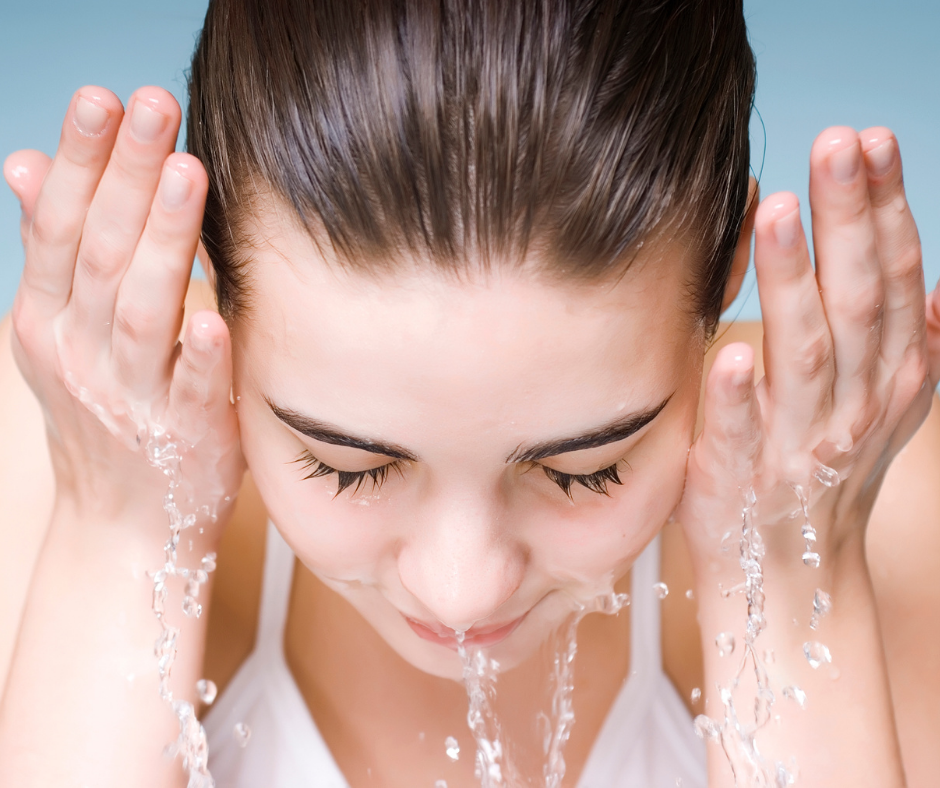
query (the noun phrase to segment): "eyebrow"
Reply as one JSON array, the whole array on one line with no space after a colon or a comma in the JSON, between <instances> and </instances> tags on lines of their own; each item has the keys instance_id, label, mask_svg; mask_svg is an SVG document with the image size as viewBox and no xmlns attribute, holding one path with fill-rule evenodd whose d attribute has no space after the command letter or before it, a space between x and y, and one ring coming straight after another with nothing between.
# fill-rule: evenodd
<instances>
[{"instance_id":1,"label":"eyebrow","mask_svg":"<svg viewBox=\"0 0 940 788\"><path fill-rule=\"evenodd\" d=\"M398 459L417 461L417 456L400 446L352 436L329 424L285 408L280 407L266 399L269 406L276 417L293 429L312 439L333 445L353 448Z\"/></svg>"},{"instance_id":2,"label":"eyebrow","mask_svg":"<svg viewBox=\"0 0 940 788\"><path fill-rule=\"evenodd\" d=\"M544 442L528 448L519 447L506 459L507 463L538 460L570 452L595 448L623 440L633 435L655 419L673 397L671 393L664 401L652 409L627 415L580 436ZM329 444L357 449L398 459L418 461L417 455L400 446L353 436L343 432L337 427L289 409L280 407L266 398L266 402L276 417L288 426L309 438Z\"/></svg>"},{"instance_id":3,"label":"eyebrow","mask_svg":"<svg viewBox=\"0 0 940 788\"><path fill-rule=\"evenodd\" d=\"M519 447L507 458L506 462L534 461L570 452L596 448L628 438L643 428L659 415L674 395L670 394L665 400L652 409L623 416L608 424L576 437L544 442L528 448Z\"/></svg>"}]
</instances>

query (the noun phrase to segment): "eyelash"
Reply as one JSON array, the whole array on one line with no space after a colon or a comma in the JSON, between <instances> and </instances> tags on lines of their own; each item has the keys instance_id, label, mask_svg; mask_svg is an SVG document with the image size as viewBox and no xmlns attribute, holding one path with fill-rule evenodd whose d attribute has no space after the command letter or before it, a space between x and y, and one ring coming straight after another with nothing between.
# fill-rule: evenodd
<instances>
[{"instance_id":1,"label":"eyelash","mask_svg":"<svg viewBox=\"0 0 940 788\"><path fill-rule=\"evenodd\" d=\"M345 490L352 487L355 495L367 478L372 480L373 491L379 489L386 480L391 469L401 474L401 467L398 461L364 471L352 472L342 471L332 468L313 456L309 451L305 451L293 462L302 464L304 470L309 471L303 480L325 477L336 473L338 478L337 496ZM609 496L608 483L623 485L618 469L618 462L608 467L590 474L567 474L544 466L540 466L549 480L555 483L565 494L568 498L572 498L571 489L574 484L578 484L592 492Z\"/></svg>"},{"instance_id":2,"label":"eyelash","mask_svg":"<svg viewBox=\"0 0 940 788\"><path fill-rule=\"evenodd\" d=\"M390 470L394 470L400 473L400 463L396 461L379 467L363 471L353 472L342 471L332 468L316 458L309 451L305 451L293 462L301 464L304 470L309 471L303 480L325 477L336 473L338 478L337 496L347 489L352 488L355 495L367 479L371 479L374 491L380 488L387 478Z\"/></svg>"},{"instance_id":3,"label":"eyelash","mask_svg":"<svg viewBox=\"0 0 940 788\"><path fill-rule=\"evenodd\" d=\"M568 498L572 499L571 488L573 484L578 484L595 493L609 496L608 483L619 485L624 484L619 476L618 462L608 467L590 474L566 474L544 466L540 466L548 478L560 487Z\"/></svg>"}]
</instances>

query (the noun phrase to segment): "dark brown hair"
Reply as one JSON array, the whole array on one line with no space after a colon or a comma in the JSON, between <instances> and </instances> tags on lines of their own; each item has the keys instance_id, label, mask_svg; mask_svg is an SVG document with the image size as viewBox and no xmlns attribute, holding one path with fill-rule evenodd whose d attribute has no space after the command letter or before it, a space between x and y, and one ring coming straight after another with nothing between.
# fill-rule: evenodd
<instances>
[{"instance_id":1,"label":"dark brown hair","mask_svg":"<svg viewBox=\"0 0 940 788\"><path fill-rule=\"evenodd\" d=\"M740 0L211 0L191 68L187 148L206 164L210 186L202 238L216 270L219 307L228 319L247 307L245 239L241 222L259 188L285 201L318 244L326 240L344 266L393 266L407 254L448 270L459 270L471 260L483 266L518 262L530 255L556 274L589 281L624 271L643 242L665 226L682 228L702 263L690 281L697 316L714 327L747 205L749 158L748 126L756 77Z\"/></svg>"}]
</instances>

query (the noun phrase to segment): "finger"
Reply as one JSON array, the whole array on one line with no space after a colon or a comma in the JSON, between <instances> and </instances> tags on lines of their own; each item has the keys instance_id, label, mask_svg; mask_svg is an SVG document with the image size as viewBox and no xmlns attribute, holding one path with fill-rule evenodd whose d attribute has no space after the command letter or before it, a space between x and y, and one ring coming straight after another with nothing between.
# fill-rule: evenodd
<instances>
[{"instance_id":1,"label":"finger","mask_svg":"<svg viewBox=\"0 0 940 788\"><path fill-rule=\"evenodd\" d=\"M869 195L874 223L877 252L881 263L884 285L884 322L881 356L892 369L899 367L912 344L918 352L922 352L923 323L925 316L925 289L920 240L915 222L905 195L900 154L897 140L889 129L877 127L862 132L860 136L866 166Z\"/></svg>"},{"instance_id":2,"label":"finger","mask_svg":"<svg viewBox=\"0 0 940 788\"><path fill-rule=\"evenodd\" d=\"M72 327L104 341L110 338L116 293L146 223L165 158L173 151L180 121L180 107L168 92L160 88L149 87L137 90L129 103L128 111L119 131L112 154L89 209L78 254L70 304Z\"/></svg>"},{"instance_id":3,"label":"finger","mask_svg":"<svg viewBox=\"0 0 940 788\"><path fill-rule=\"evenodd\" d=\"M712 462L721 472L730 474L732 481L740 485L748 484L753 478L760 451L761 441L759 410L754 387L754 351L748 344L739 342L730 344L720 350L709 373L706 385L704 407L704 421L701 450L705 452L708 459L699 458L699 462Z\"/></svg>"},{"instance_id":4,"label":"finger","mask_svg":"<svg viewBox=\"0 0 940 788\"><path fill-rule=\"evenodd\" d=\"M868 190L868 181L858 136L854 130L835 126L822 133L814 144L811 156L810 194L817 277L832 338L836 371L833 392L835 418L833 439L838 449L847 450L870 424L870 394L878 367L883 324L884 287Z\"/></svg>"},{"instance_id":5,"label":"finger","mask_svg":"<svg viewBox=\"0 0 940 788\"><path fill-rule=\"evenodd\" d=\"M73 97L63 124L58 148L34 202L29 230L28 251L22 279L24 293L42 313L57 313L67 302L71 289L76 254L80 241L87 211L109 157L123 112L122 104L113 93L102 88L89 86L80 89Z\"/></svg>"},{"instance_id":6,"label":"finger","mask_svg":"<svg viewBox=\"0 0 940 788\"><path fill-rule=\"evenodd\" d=\"M230 337L227 326L218 314L208 309L194 314L188 324L181 351L176 361L169 401L170 412L176 419L185 438L193 445L213 431L229 435L234 425L235 414L230 398L232 370Z\"/></svg>"},{"instance_id":7,"label":"finger","mask_svg":"<svg viewBox=\"0 0 940 788\"><path fill-rule=\"evenodd\" d=\"M3 165L4 178L19 201L21 208L21 239L25 249L27 236L36 200L44 178L52 162L50 157L39 151L26 149L18 151L8 156Z\"/></svg>"},{"instance_id":8,"label":"finger","mask_svg":"<svg viewBox=\"0 0 940 788\"><path fill-rule=\"evenodd\" d=\"M181 324L183 304L198 241L208 180L202 164L190 154L174 153L167 159L145 228L131 263L121 282L114 310L112 337L112 358L117 374L132 391L143 394L151 393L160 380L167 378Z\"/></svg>"},{"instance_id":9,"label":"finger","mask_svg":"<svg viewBox=\"0 0 940 788\"><path fill-rule=\"evenodd\" d=\"M828 415L831 408L834 367L831 336L801 222L799 202L792 193L778 193L770 196L759 206L755 223L755 264L764 330L764 362L768 388L775 405L772 413L774 434L791 443L784 450L795 452L802 450L807 431Z\"/></svg>"}]
</instances>

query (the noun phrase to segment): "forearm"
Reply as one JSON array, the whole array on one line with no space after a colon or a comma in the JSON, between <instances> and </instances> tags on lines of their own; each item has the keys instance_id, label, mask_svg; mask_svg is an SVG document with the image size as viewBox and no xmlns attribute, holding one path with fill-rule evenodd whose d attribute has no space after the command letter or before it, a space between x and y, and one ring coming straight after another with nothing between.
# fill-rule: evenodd
<instances>
[{"instance_id":1,"label":"forearm","mask_svg":"<svg viewBox=\"0 0 940 788\"><path fill-rule=\"evenodd\" d=\"M784 526L774 529L764 562L765 628L755 640L755 654L766 663L769 686L775 697L768 723L757 734L758 747L771 765L778 760L788 767L792 756L798 766L800 786L904 786L904 780L875 601L860 538L835 550L825 551L819 569L806 568L800 560L799 528ZM744 591L724 599L717 589L718 581L727 589L744 578L737 564L737 550L732 548L731 555L697 571L707 690L706 713L721 723L726 715L717 687L730 688L746 651L747 600ZM734 696L737 714L743 723L752 725L756 681L749 661ZM724 752L716 745L709 745L709 785L715 788L734 785ZM809 626L816 587L827 591L833 599L833 609L814 632ZM804 642L824 643L832 655L832 663L812 668L803 651ZM720 632L734 632L737 645L732 655L721 656L714 640ZM783 688L796 686L806 694L805 710L794 699L784 697Z\"/></svg>"},{"instance_id":2,"label":"forearm","mask_svg":"<svg viewBox=\"0 0 940 788\"><path fill-rule=\"evenodd\" d=\"M169 532L158 508L153 524L80 522L58 506L35 571L0 712L0 784L22 786L66 784L108 786L173 786L183 784L179 762L161 757L164 746L178 738L178 724L169 706L159 699L154 643L161 629L151 609L153 584L145 572L163 564L163 545ZM173 587L167 608L171 623L182 629L171 684L175 697L192 700L202 661L207 615L187 621L179 611L180 589ZM188 530L181 545L181 565L188 554ZM192 556L200 555L212 546L196 544ZM205 603L210 595L204 590L201 601Z\"/></svg>"}]
</instances>

